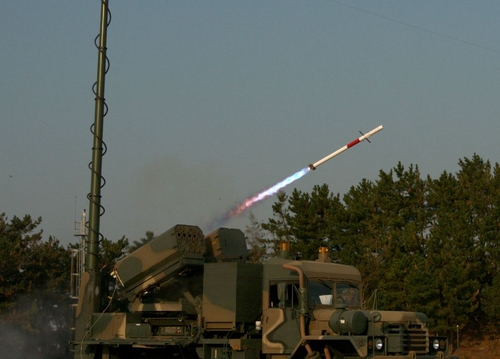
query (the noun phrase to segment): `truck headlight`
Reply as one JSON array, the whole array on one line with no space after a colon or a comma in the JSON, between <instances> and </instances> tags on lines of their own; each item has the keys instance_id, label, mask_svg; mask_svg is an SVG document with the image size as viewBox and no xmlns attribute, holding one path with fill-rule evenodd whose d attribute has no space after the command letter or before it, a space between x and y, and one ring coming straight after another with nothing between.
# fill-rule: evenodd
<instances>
[{"instance_id":1,"label":"truck headlight","mask_svg":"<svg viewBox=\"0 0 500 359\"><path fill-rule=\"evenodd\" d=\"M442 338L436 338L432 339L431 345L431 349L435 350L433 351L439 351L437 350L444 351L446 348L446 339Z\"/></svg>"},{"instance_id":2,"label":"truck headlight","mask_svg":"<svg viewBox=\"0 0 500 359\"><path fill-rule=\"evenodd\" d=\"M433 349L437 351L440 347L440 344L438 339L434 339L432 343L432 345Z\"/></svg>"},{"instance_id":3,"label":"truck headlight","mask_svg":"<svg viewBox=\"0 0 500 359\"><path fill-rule=\"evenodd\" d=\"M375 344L375 348L379 351L381 351L383 348L384 344L382 339L380 338L376 338L374 342Z\"/></svg>"}]
</instances>

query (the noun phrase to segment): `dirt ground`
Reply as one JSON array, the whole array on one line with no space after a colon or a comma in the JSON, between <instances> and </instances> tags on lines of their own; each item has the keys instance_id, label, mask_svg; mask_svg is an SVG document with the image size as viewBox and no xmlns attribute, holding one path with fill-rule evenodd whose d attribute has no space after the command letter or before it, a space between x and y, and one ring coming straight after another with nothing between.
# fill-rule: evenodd
<instances>
[{"instance_id":1,"label":"dirt ground","mask_svg":"<svg viewBox=\"0 0 500 359\"><path fill-rule=\"evenodd\" d=\"M468 339L463 339L460 345L460 350L455 349L452 355L457 356L458 354L460 359L496 359L500 358L500 337L491 337L478 340Z\"/></svg>"}]
</instances>

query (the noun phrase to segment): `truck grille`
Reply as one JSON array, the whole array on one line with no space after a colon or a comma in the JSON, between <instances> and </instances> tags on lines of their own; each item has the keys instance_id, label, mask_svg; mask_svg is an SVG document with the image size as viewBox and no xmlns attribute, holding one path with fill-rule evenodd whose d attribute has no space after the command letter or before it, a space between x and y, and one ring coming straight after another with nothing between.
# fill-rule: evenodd
<instances>
[{"instance_id":1,"label":"truck grille","mask_svg":"<svg viewBox=\"0 0 500 359\"><path fill-rule=\"evenodd\" d=\"M424 354L428 352L429 344L429 337L427 328L422 328L421 324L416 324L410 323L407 328L403 323L393 323L388 325L387 335L389 339L389 346L388 350L391 352L407 353L412 351L418 354Z\"/></svg>"}]
</instances>

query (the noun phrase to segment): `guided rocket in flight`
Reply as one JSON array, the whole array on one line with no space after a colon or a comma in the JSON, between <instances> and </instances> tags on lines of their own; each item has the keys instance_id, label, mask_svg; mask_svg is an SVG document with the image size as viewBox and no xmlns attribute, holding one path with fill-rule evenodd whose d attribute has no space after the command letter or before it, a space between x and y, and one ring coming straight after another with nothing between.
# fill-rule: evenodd
<instances>
[{"instance_id":1,"label":"guided rocket in flight","mask_svg":"<svg viewBox=\"0 0 500 359\"><path fill-rule=\"evenodd\" d=\"M356 139L339 149L325 157L314 163L309 165L310 170L314 170L319 166L353 146L366 139L367 139L374 134L382 130L383 126L381 125Z\"/></svg>"},{"instance_id":2,"label":"guided rocket in flight","mask_svg":"<svg viewBox=\"0 0 500 359\"><path fill-rule=\"evenodd\" d=\"M315 170L317 167L351 147L366 139L383 129L383 126L380 126L354 140L331 154L316 162L306 167L290 176L270 187L262 191L251 197L247 198L229 210L222 216L212 221L209 225L210 230L219 227L229 218L238 216L256 203L268 197L273 195L283 188L304 176L312 170Z\"/></svg>"}]
</instances>

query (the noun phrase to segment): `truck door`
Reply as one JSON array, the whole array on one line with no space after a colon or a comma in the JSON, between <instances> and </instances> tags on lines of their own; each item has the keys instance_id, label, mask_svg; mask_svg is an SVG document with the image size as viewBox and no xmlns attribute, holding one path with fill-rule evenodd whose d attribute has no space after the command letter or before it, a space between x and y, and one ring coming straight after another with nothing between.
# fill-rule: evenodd
<instances>
[{"instance_id":1,"label":"truck door","mask_svg":"<svg viewBox=\"0 0 500 359\"><path fill-rule=\"evenodd\" d=\"M268 307L263 311L262 324L262 352L268 354L291 354L293 350L301 338L300 334L299 313L297 309L299 305L298 294L298 290L299 286L298 282L282 282L278 283L271 283L269 289L269 300Z\"/></svg>"}]
</instances>

